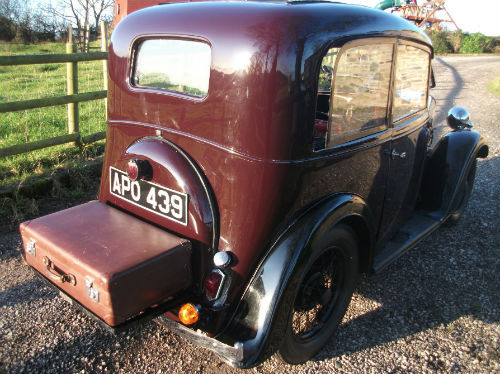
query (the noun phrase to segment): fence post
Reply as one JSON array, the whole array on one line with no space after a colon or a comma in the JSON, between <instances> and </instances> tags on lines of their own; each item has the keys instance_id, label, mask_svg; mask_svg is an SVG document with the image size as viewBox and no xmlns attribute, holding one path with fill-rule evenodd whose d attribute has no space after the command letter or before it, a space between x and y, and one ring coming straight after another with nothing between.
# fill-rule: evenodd
<instances>
[{"instance_id":1,"label":"fence post","mask_svg":"<svg viewBox=\"0 0 500 374\"><path fill-rule=\"evenodd\" d=\"M106 25L104 21L101 21L100 30L101 28L101 51L103 52L107 52L108 50L108 45L107 34ZM103 75L104 89L108 91L108 70L107 59L106 59L102 61L103 69ZM105 104L106 122L108 118L108 101L107 96L104 100Z\"/></svg>"},{"instance_id":2,"label":"fence post","mask_svg":"<svg viewBox=\"0 0 500 374\"><path fill-rule=\"evenodd\" d=\"M67 62L67 94L69 95L78 94L78 67L77 62ZM76 103L71 103L67 104L68 119L67 126L68 134L75 133L79 133L79 111L78 102ZM76 53L76 45L68 43L66 45L66 53ZM77 140L74 144L79 145L80 142Z\"/></svg>"},{"instance_id":3,"label":"fence post","mask_svg":"<svg viewBox=\"0 0 500 374\"><path fill-rule=\"evenodd\" d=\"M86 54L89 50L90 34L90 32L89 24L86 20L84 28L84 51Z\"/></svg>"}]
</instances>

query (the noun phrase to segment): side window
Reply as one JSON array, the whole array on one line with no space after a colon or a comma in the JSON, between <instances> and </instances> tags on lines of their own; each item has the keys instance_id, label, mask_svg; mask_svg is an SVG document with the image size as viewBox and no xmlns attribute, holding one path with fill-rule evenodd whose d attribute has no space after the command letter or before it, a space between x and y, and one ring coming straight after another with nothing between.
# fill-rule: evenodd
<instances>
[{"instance_id":1,"label":"side window","mask_svg":"<svg viewBox=\"0 0 500 374\"><path fill-rule=\"evenodd\" d=\"M387 126L386 118L393 52L393 43L386 44L374 44L355 46L344 51L340 56L333 82L333 92L330 104L328 130L327 146L332 146L364 136L379 131Z\"/></svg>"},{"instance_id":2,"label":"side window","mask_svg":"<svg viewBox=\"0 0 500 374\"><path fill-rule=\"evenodd\" d=\"M319 77L318 89L321 93L321 91L330 91L331 87L331 83L333 75L335 64L336 59L340 48L330 48L322 60Z\"/></svg>"},{"instance_id":3,"label":"side window","mask_svg":"<svg viewBox=\"0 0 500 374\"><path fill-rule=\"evenodd\" d=\"M425 108L427 103L427 91L429 71L429 64L430 58L429 53L421 49L408 45L397 45L397 55L395 73L394 93L392 114L395 121Z\"/></svg>"},{"instance_id":4,"label":"side window","mask_svg":"<svg viewBox=\"0 0 500 374\"><path fill-rule=\"evenodd\" d=\"M326 142L326 136L328 128L328 117L331 92L331 87L335 64L336 59L340 48L330 48L323 58L321 63L318 84L318 91L316 111L316 117L314 127L314 144L313 149L315 150L324 149Z\"/></svg>"}]
</instances>

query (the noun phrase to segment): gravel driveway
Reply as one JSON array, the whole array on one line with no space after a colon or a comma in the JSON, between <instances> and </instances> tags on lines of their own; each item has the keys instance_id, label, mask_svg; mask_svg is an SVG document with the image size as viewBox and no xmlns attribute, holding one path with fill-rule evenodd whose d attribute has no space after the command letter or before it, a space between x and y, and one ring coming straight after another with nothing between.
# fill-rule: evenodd
<instances>
[{"instance_id":1,"label":"gravel driveway","mask_svg":"<svg viewBox=\"0 0 500 374\"><path fill-rule=\"evenodd\" d=\"M432 91L438 103L437 135L445 131L444 122L447 110L454 104L467 107L478 130L489 139L490 151L488 159L479 161L475 186L469 206L459 224L453 228L441 228L378 275L362 278L343 324L327 346L312 361L300 366L285 365L274 357L248 372L267 373L311 373L336 372L342 373L417 372L500 372L500 144L500 99L485 90L487 82L500 74L500 57L444 57L433 61L438 86ZM168 373L176 372L233 373L241 371L225 365L213 354L195 346L165 329L151 322L127 332L114 335L99 327L90 319L73 308L35 278L19 258L20 238L16 231L0 236L0 372L65 372Z\"/></svg>"}]
</instances>

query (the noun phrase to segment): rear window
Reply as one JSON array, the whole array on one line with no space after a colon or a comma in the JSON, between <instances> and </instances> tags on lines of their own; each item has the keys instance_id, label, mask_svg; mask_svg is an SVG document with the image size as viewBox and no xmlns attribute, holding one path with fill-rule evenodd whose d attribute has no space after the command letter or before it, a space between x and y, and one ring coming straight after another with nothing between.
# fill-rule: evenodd
<instances>
[{"instance_id":1,"label":"rear window","mask_svg":"<svg viewBox=\"0 0 500 374\"><path fill-rule=\"evenodd\" d=\"M149 39L141 42L137 48L132 80L132 84L137 87L158 89L198 97L205 97L208 92L211 58L211 50L209 45L198 41L171 39Z\"/></svg>"}]
</instances>

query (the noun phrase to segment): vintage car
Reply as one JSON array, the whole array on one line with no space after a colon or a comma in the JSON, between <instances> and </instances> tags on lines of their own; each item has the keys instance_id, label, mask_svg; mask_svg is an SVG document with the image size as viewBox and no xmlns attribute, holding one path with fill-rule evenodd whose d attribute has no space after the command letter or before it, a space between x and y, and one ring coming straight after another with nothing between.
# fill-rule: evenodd
<instances>
[{"instance_id":1,"label":"vintage car","mask_svg":"<svg viewBox=\"0 0 500 374\"><path fill-rule=\"evenodd\" d=\"M237 367L251 367L275 352L287 363L301 363L311 358L325 345L344 317L360 272L377 272L443 224L456 222L464 210L474 182L476 159L488 156L488 145L471 127L467 111L459 106L449 111L450 132L433 142L432 118L435 102L430 95L432 46L425 34L407 21L379 10L330 2L204 2L162 4L136 12L121 21L112 35L109 56L109 76L107 141L98 200L21 224L26 261L66 298L114 330L150 318L219 355L223 360Z\"/></svg>"}]
</instances>

